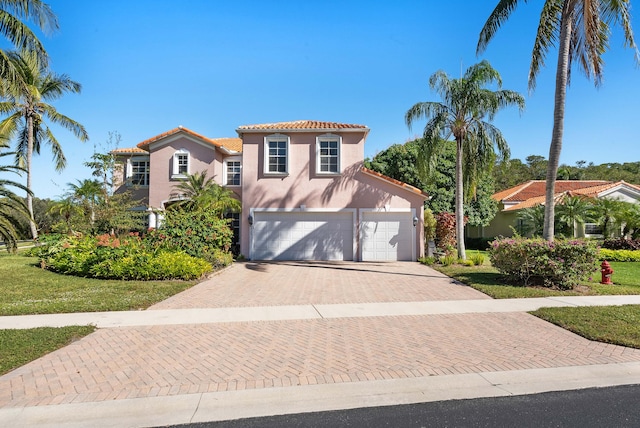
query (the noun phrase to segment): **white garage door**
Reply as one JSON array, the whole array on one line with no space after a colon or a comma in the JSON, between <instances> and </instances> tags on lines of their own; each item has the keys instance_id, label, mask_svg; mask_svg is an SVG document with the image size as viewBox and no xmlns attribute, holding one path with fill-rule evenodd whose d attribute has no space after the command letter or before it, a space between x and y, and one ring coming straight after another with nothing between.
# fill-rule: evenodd
<instances>
[{"instance_id":1,"label":"white garage door","mask_svg":"<svg viewBox=\"0 0 640 428\"><path fill-rule=\"evenodd\" d=\"M257 260L353 260L353 212L254 212L253 239L253 248L252 259Z\"/></svg>"},{"instance_id":2,"label":"white garage door","mask_svg":"<svg viewBox=\"0 0 640 428\"><path fill-rule=\"evenodd\" d=\"M361 244L363 261L409 261L414 260L414 242L415 229L413 225L413 214L410 212L364 212L362 218L362 239Z\"/></svg>"}]
</instances>

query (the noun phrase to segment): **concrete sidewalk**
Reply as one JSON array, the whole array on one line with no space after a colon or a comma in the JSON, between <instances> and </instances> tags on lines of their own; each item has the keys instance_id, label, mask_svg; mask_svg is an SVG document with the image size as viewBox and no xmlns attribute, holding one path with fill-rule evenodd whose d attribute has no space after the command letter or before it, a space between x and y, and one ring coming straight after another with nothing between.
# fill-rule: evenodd
<instances>
[{"instance_id":1,"label":"concrete sidewalk","mask_svg":"<svg viewBox=\"0 0 640 428\"><path fill-rule=\"evenodd\" d=\"M145 311L0 317L0 328L95 324L101 328L92 334L0 377L0 426L77 427L143 427L315 411L542 392L640 383L640 350L590 341L525 313L541 307L640 304L640 296L600 296L494 300L417 263L290 263L270 264L242 263Z\"/></svg>"},{"instance_id":2,"label":"concrete sidewalk","mask_svg":"<svg viewBox=\"0 0 640 428\"><path fill-rule=\"evenodd\" d=\"M487 300L452 300L432 301L302 305L258 307L224 308L161 309L157 310L33 315L0 317L0 329L23 329L41 327L58 327L76 325L92 325L102 328L161 325L172 325L291 320L389 316L412 316L444 314L497 313L533 311L543 307L566 307L640 304L640 295L617 295L613 296L567 296L535 298Z\"/></svg>"}]
</instances>

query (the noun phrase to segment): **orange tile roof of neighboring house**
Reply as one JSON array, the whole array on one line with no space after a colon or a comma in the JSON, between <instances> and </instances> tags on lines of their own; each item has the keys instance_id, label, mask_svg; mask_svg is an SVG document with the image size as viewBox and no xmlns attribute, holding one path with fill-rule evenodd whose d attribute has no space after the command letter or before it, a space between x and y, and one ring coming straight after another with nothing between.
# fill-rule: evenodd
<instances>
[{"instance_id":1,"label":"orange tile roof of neighboring house","mask_svg":"<svg viewBox=\"0 0 640 428\"><path fill-rule=\"evenodd\" d=\"M362 171L365 173L376 177L389 182L397 186L401 187L414 193L420 194L425 197L429 196L427 193L415 187L401 181L392 178L370 169L362 167Z\"/></svg>"},{"instance_id":2,"label":"orange tile roof of neighboring house","mask_svg":"<svg viewBox=\"0 0 640 428\"><path fill-rule=\"evenodd\" d=\"M513 211L527 208L531 208L540 205L544 205L546 197L544 195L531 198L512 206L505 208L504 211ZM554 205L559 203L563 201L567 196L577 196L570 191L566 191L568 192L559 193L554 196Z\"/></svg>"},{"instance_id":3,"label":"orange tile roof of neighboring house","mask_svg":"<svg viewBox=\"0 0 640 428\"><path fill-rule=\"evenodd\" d=\"M545 195L546 187L546 180L531 180L524 183L494 194L492 198L498 201L513 202L525 201L531 198ZM581 189L609 184L611 182L603 180L557 180L555 187L556 193L562 193L568 191L575 191Z\"/></svg>"},{"instance_id":4,"label":"orange tile roof of neighboring house","mask_svg":"<svg viewBox=\"0 0 640 428\"><path fill-rule=\"evenodd\" d=\"M132 147L134 148L117 148L111 151L110 153L115 154L138 154L136 153L143 154L148 154L148 152L147 151L137 147Z\"/></svg>"},{"instance_id":5,"label":"orange tile roof of neighboring house","mask_svg":"<svg viewBox=\"0 0 640 428\"><path fill-rule=\"evenodd\" d=\"M625 185L640 192L640 186L639 186L624 182L623 180L615 182L609 182L605 184L576 190L575 193L586 196L591 197L597 197L597 195L603 192L617 187L623 185Z\"/></svg>"},{"instance_id":6,"label":"orange tile roof of neighboring house","mask_svg":"<svg viewBox=\"0 0 640 428\"><path fill-rule=\"evenodd\" d=\"M178 133L183 132L199 139L216 147L224 147L231 150L238 151L242 151L242 146L240 139L234 138L227 138L211 139L182 126L178 127L150 138L138 144L137 147L145 150L149 150L149 145L161 139Z\"/></svg>"},{"instance_id":7,"label":"orange tile roof of neighboring house","mask_svg":"<svg viewBox=\"0 0 640 428\"><path fill-rule=\"evenodd\" d=\"M640 186L627 183L623 181L614 182L599 180L562 180L556 182L556 192L554 199L556 204L561 202L564 198L574 196L580 196L590 198L596 198L603 192L617 187L622 185L627 186L640 192ZM513 211L533 207L537 205L545 203L545 188L540 185L545 185L545 181L530 181L520 185L492 195L493 198L502 202L510 202L514 204L505 208L504 211Z\"/></svg>"},{"instance_id":8,"label":"orange tile roof of neighboring house","mask_svg":"<svg viewBox=\"0 0 640 428\"><path fill-rule=\"evenodd\" d=\"M216 138L211 140L213 141L220 144L220 146L224 147L230 150L232 150L238 152L242 152L242 139L238 138Z\"/></svg>"},{"instance_id":9,"label":"orange tile roof of neighboring house","mask_svg":"<svg viewBox=\"0 0 640 428\"><path fill-rule=\"evenodd\" d=\"M259 124L238 126L237 131L240 132L253 131L274 130L300 131L309 130L357 130L368 131L368 127L364 125L317 121L301 120L297 121Z\"/></svg>"}]
</instances>

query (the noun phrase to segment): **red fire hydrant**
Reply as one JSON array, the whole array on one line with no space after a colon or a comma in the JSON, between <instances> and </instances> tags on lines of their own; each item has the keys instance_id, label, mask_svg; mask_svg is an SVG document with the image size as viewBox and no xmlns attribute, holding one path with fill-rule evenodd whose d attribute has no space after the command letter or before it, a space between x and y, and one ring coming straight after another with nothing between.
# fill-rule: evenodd
<instances>
[{"instance_id":1,"label":"red fire hydrant","mask_svg":"<svg viewBox=\"0 0 640 428\"><path fill-rule=\"evenodd\" d=\"M601 271L602 277L601 284L612 285L611 277L614 272L609 263L606 260L602 262L601 267Z\"/></svg>"}]
</instances>

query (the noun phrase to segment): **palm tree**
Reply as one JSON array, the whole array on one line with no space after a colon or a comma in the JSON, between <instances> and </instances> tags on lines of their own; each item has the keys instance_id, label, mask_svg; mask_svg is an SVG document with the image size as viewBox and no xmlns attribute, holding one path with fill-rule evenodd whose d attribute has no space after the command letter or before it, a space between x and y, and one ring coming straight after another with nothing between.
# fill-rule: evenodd
<instances>
[{"instance_id":1,"label":"palm tree","mask_svg":"<svg viewBox=\"0 0 640 428\"><path fill-rule=\"evenodd\" d=\"M241 205L239 200L235 198L232 191L217 184L212 177L207 177L207 171L202 171L187 175L186 179L173 187L181 199L172 206L189 210L194 210L202 209L214 211L221 219L228 211L235 212L240 210Z\"/></svg>"},{"instance_id":2,"label":"palm tree","mask_svg":"<svg viewBox=\"0 0 640 428\"><path fill-rule=\"evenodd\" d=\"M88 213L91 226L93 226L95 219L95 214L96 208L102 200L103 192L102 184L98 180L86 179L81 180L76 180L78 184L70 183L67 184L69 191L69 197L74 200L78 201L81 205L85 206Z\"/></svg>"},{"instance_id":3,"label":"palm tree","mask_svg":"<svg viewBox=\"0 0 640 428\"><path fill-rule=\"evenodd\" d=\"M553 124L546 178L544 238L550 241L554 240L554 203L555 185L562 143L565 111L566 89L570 82L570 70L572 63L577 62L588 78L592 77L597 87L602 83L604 62L602 57L609 45L610 29L612 25L620 24L624 32L626 46L634 48L637 60L639 56L631 29L630 0L545 0L543 5L533 49L528 81L529 90L535 89L536 78L550 47L558 46ZM484 51L497 30L509 17L520 2L516 0L500 0L481 30L477 47L478 54Z\"/></svg>"},{"instance_id":4,"label":"palm tree","mask_svg":"<svg viewBox=\"0 0 640 428\"><path fill-rule=\"evenodd\" d=\"M5 101L0 102L0 113L9 115L0 124L0 135L18 136L16 161L18 165L24 165L27 171L27 189L32 190L31 180L32 176L32 157L34 153L39 154L43 144L50 144L57 172L63 169L66 165L66 160L61 146L45 122L46 119L69 130L82 141L86 141L88 136L83 126L72 119L58 112L49 102L58 99L67 92L77 93L81 92L81 85L67 76L53 73L39 60L38 55L34 52L24 51L20 53L10 51L8 55L23 85L5 85ZM27 194L27 206L33 219L33 207L32 194ZM33 238L37 238L37 230L35 222L31 221L30 225Z\"/></svg>"},{"instance_id":5,"label":"palm tree","mask_svg":"<svg viewBox=\"0 0 640 428\"><path fill-rule=\"evenodd\" d=\"M433 169L438 153L442 151L448 138L453 135L456 143L455 194L456 230L458 258L465 259L464 232L463 188L465 182L473 188L480 172L488 170L495 164L495 146L502 158L509 159L509 150L506 141L499 130L487 121L492 120L497 112L504 107L516 104L522 112L524 108L524 98L516 92L500 89L502 82L499 74L486 60L468 68L462 78L452 79L443 71L436 72L429 79L429 86L440 95L442 102L419 102L406 112L405 120L410 129L414 121L423 117L427 119L418 160L419 171L425 176ZM484 87L491 84L497 84L498 90L494 92Z\"/></svg>"},{"instance_id":6,"label":"palm tree","mask_svg":"<svg viewBox=\"0 0 640 428\"><path fill-rule=\"evenodd\" d=\"M544 207L539 204L532 207L523 209L518 212L516 218L522 222L522 228L517 232L523 235L530 233L534 236L540 236L543 230L544 218Z\"/></svg>"},{"instance_id":7,"label":"palm tree","mask_svg":"<svg viewBox=\"0 0 640 428\"><path fill-rule=\"evenodd\" d=\"M571 237L575 237L575 225L578 223L585 223L591 221L592 217L593 207L592 203L585 197L575 196L568 196L557 206L558 220L569 228Z\"/></svg>"},{"instance_id":8,"label":"palm tree","mask_svg":"<svg viewBox=\"0 0 640 428\"><path fill-rule=\"evenodd\" d=\"M622 220L624 216L625 206L625 202L614 199L598 198L593 205L594 218L598 219L598 223L601 227L604 238L609 238L612 236L616 226L621 226Z\"/></svg>"},{"instance_id":9,"label":"palm tree","mask_svg":"<svg viewBox=\"0 0 640 428\"><path fill-rule=\"evenodd\" d=\"M48 60L44 46L23 20L30 21L47 35L58 29L58 20L49 5L39 0L0 0L0 34L6 38L15 48L34 52L45 65ZM14 83L18 77L9 57L5 51L0 48L0 77Z\"/></svg>"},{"instance_id":10,"label":"palm tree","mask_svg":"<svg viewBox=\"0 0 640 428\"><path fill-rule=\"evenodd\" d=\"M29 192L27 188L21 184L7 179L0 179L0 238L3 240L8 251L15 252L17 248L18 234L17 230L21 220L29 218L29 214L26 206L22 198L18 197L9 187L14 187ZM12 165L0 165L0 174L10 172L20 174L24 171L22 168ZM0 154L0 157L13 155L13 153L6 152Z\"/></svg>"},{"instance_id":11,"label":"palm tree","mask_svg":"<svg viewBox=\"0 0 640 428\"><path fill-rule=\"evenodd\" d=\"M83 214L83 209L72 196L68 196L56 202L49 208L49 213L53 214L57 214L61 216L64 220L66 227L66 233L70 234L74 234L73 227L73 217Z\"/></svg>"}]
</instances>

